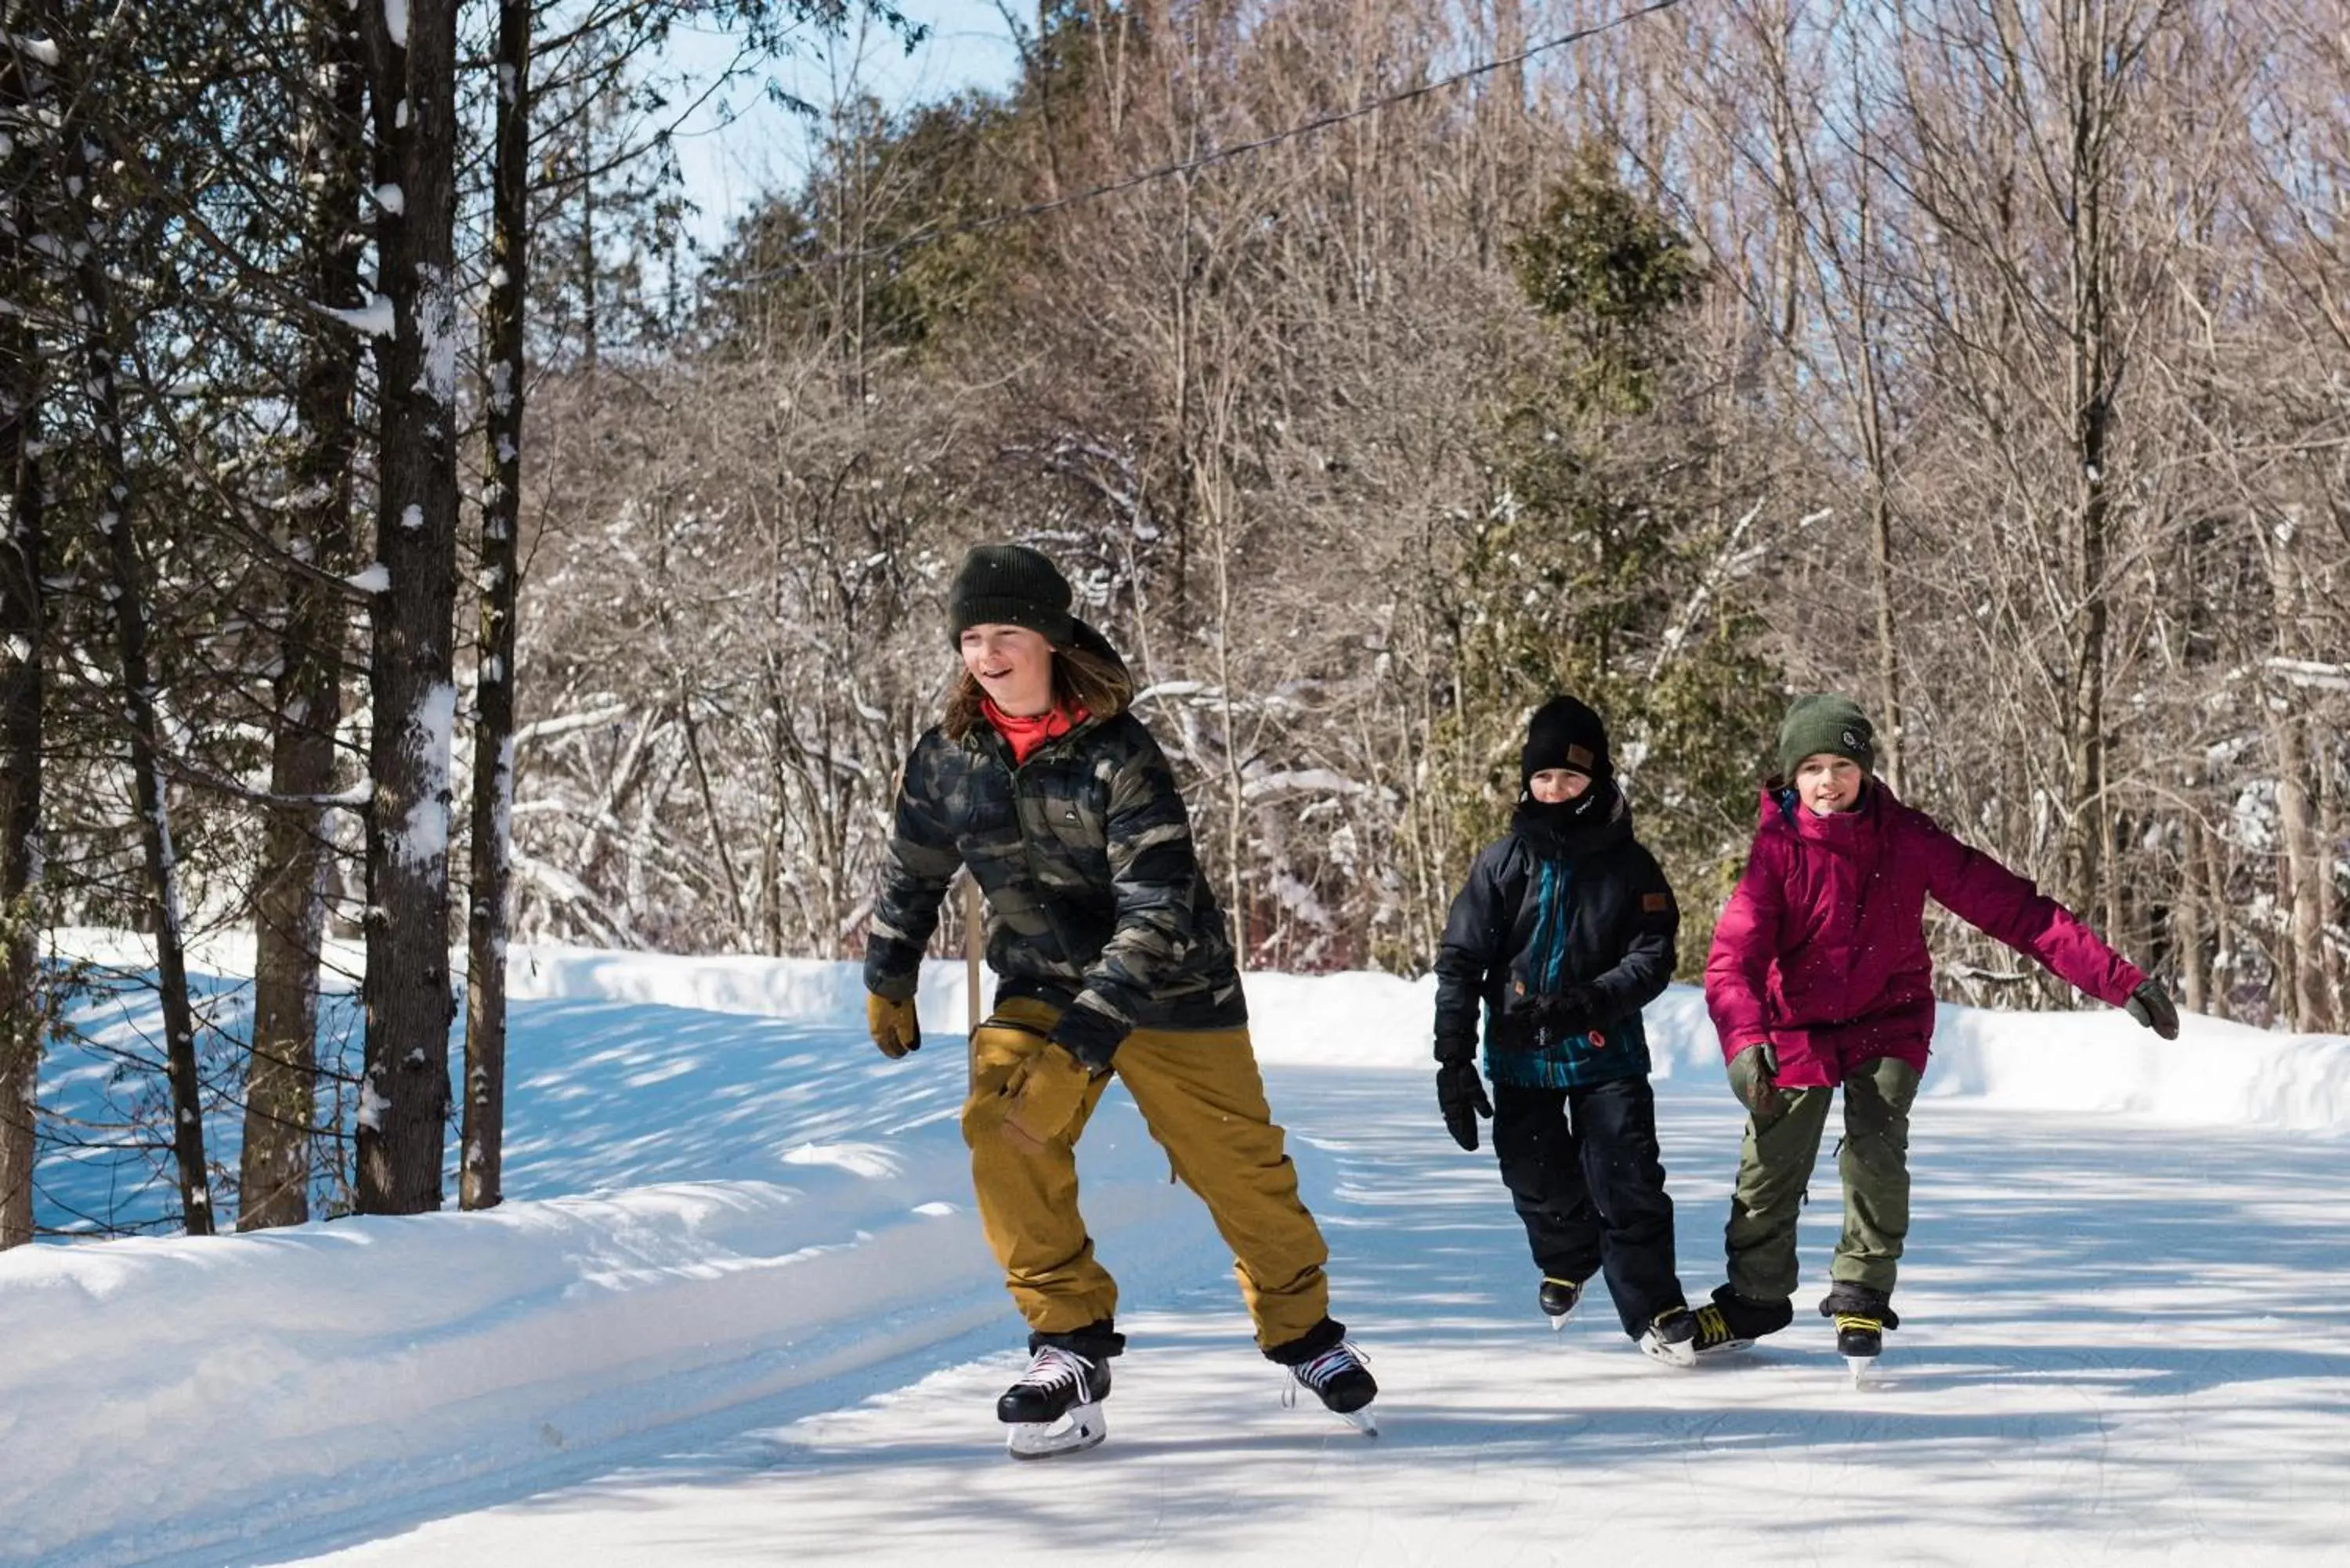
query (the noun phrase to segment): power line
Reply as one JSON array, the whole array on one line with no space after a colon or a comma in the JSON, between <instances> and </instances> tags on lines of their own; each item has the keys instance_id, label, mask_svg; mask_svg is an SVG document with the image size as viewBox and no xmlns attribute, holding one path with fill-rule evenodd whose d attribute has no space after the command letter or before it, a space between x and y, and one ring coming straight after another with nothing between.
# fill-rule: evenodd
<instances>
[{"instance_id":1,"label":"power line","mask_svg":"<svg viewBox=\"0 0 2350 1568\"><path fill-rule=\"evenodd\" d=\"M1055 198L923 230L882 245L831 253L730 280L743 285L773 281L831 265L883 259L943 239L1022 222L1163 180L1186 174L1309 135L1430 95L1676 7L1682 0L1654 0L1649 4L1603 21L1529 46L1513 54L1483 61L1451 75L1327 114L1268 135L1221 148L1190 159L1127 174L1112 181Z\"/></svg>"}]
</instances>

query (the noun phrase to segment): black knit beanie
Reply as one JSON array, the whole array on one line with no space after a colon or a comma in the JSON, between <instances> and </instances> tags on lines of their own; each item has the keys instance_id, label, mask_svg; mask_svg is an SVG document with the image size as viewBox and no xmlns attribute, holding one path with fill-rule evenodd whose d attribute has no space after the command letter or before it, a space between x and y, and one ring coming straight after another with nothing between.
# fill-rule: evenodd
<instances>
[{"instance_id":1,"label":"black knit beanie","mask_svg":"<svg viewBox=\"0 0 2350 1568\"><path fill-rule=\"evenodd\" d=\"M1595 711L1569 696L1556 696L1546 702L1532 715L1521 756L1521 784L1523 789L1536 773L1561 768L1582 774L1599 784L1613 779L1606 728Z\"/></svg>"},{"instance_id":2,"label":"black knit beanie","mask_svg":"<svg viewBox=\"0 0 2350 1568\"><path fill-rule=\"evenodd\" d=\"M988 545L971 548L958 569L949 595L950 639L958 643L963 631L977 624L1008 624L1035 630L1055 645L1067 645L1073 634L1072 589L1067 580L1047 557L1030 547L1015 545Z\"/></svg>"},{"instance_id":3,"label":"black knit beanie","mask_svg":"<svg viewBox=\"0 0 2350 1568\"><path fill-rule=\"evenodd\" d=\"M1777 758L1781 777L1792 780L1797 767L1806 757L1828 753L1853 761L1866 771L1874 772L1874 732L1870 722L1853 700L1835 693L1804 696L1792 705L1783 723L1778 739Z\"/></svg>"}]
</instances>

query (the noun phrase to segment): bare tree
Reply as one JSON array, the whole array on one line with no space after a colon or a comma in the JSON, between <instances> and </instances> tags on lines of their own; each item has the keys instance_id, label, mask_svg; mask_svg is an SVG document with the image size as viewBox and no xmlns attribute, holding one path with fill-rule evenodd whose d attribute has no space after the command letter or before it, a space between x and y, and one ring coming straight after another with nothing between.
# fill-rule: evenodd
<instances>
[{"instance_id":1,"label":"bare tree","mask_svg":"<svg viewBox=\"0 0 2350 1568\"><path fill-rule=\"evenodd\" d=\"M141 554L133 473L118 383L121 369L117 319L104 248L94 243L78 249L74 270L83 377L103 491L95 522L110 579L104 593L112 607L131 779L147 875L150 917L157 950L174 1159L184 1227L190 1235L210 1235L214 1229L203 1127L204 1096L198 1074L195 1021L187 976L181 871L163 774L162 732L150 649L151 614L147 568ZM83 231L95 241L107 228L95 130L68 117L62 129L62 171L68 193L78 196Z\"/></svg>"},{"instance_id":2,"label":"bare tree","mask_svg":"<svg viewBox=\"0 0 2350 1568\"><path fill-rule=\"evenodd\" d=\"M441 1206L452 994L448 963L452 737L456 701L452 653L459 493L456 464L458 308L454 247L457 6L453 0L411 0L403 7L365 8L379 173L377 241L380 290L392 309L393 329L375 344L380 423L376 547L383 581L373 603L366 999L366 1057L357 1139L359 1206L368 1212L419 1212Z\"/></svg>"},{"instance_id":3,"label":"bare tree","mask_svg":"<svg viewBox=\"0 0 2350 1568\"><path fill-rule=\"evenodd\" d=\"M43 131L34 109L44 83L40 59L52 45L23 35L17 7L11 6L0 51L0 131L7 140L5 191L0 191L0 286L9 306L0 317L0 470L5 470L8 531L0 545L0 1250L23 1244L33 1239L37 1075L47 1012L38 958L43 719L47 631L44 604L44 479L38 456L44 396L30 306L43 264L34 252Z\"/></svg>"},{"instance_id":4,"label":"bare tree","mask_svg":"<svg viewBox=\"0 0 2350 1568\"><path fill-rule=\"evenodd\" d=\"M334 791L351 595L341 580L354 557L353 487L360 441L357 396L361 345L358 335L338 323L316 316L301 330L303 361L295 399L298 444L291 468L286 600L272 713L271 806L265 827L252 911L256 942L252 1052L245 1097L237 1228L251 1230L307 1220L317 1111L320 951L327 913L326 883L333 853L324 802ZM366 78L363 46L356 18L328 4L305 17L312 89L299 99L303 116L301 186L307 197L307 297L325 306L356 301L359 295Z\"/></svg>"}]
</instances>

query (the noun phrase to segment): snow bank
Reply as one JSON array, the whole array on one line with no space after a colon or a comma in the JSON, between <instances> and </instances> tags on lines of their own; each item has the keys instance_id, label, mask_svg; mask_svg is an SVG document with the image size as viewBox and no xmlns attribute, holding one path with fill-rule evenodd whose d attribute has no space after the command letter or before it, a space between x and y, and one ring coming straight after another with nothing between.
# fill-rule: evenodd
<instances>
[{"instance_id":1,"label":"snow bank","mask_svg":"<svg viewBox=\"0 0 2350 1568\"><path fill-rule=\"evenodd\" d=\"M1939 1010L1934 1062L1924 1086L1928 1094L1973 1096L2003 1106L2045 1111L2133 1113L2172 1124L2244 1126L2295 1129L2350 1129L2350 1035L2285 1035L2196 1015L2183 1015L2180 1039L2164 1043L2116 1009L2071 1012L2008 1012L1946 1006Z\"/></svg>"},{"instance_id":2,"label":"snow bank","mask_svg":"<svg viewBox=\"0 0 2350 1568\"><path fill-rule=\"evenodd\" d=\"M1973 1096L2009 1108L2135 1114L2179 1124L2350 1129L2350 1035L2290 1035L2187 1013L2178 1042L2162 1042L2118 1011L2008 1012L1943 1005L1925 1094ZM509 991L517 1002L635 1003L861 1030L864 991L856 963L755 957L686 957L543 946L514 949ZM1269 1064L1426 1069L1435 981L1364 972L1308 976L1260 972L1246 977L1258 1055ZM1717 1041L1697 987L1674 985L1646 1012L1657 1077L1720 1073ZM934 961L926 965L918 999L926 1033L933 1039L959 1035L967 1018L962 963ZM101 931L58 932L58 950L128 970L152 966L151 950L138 937ZM192 952L191 964L224 976L251 974L251 940L230 935ZM330 965L348 976L362 967L363 950L348 945L330 955ZM983 973L983 1005L993 997L993 976Z\"/></svg>"},{"instance_id":3,"label":"snow bank","mask_svg":"<svg viewBox=\"0 0 2350 1568\"><path fill-rule=\"evenodd\" d=\"M967 1178L931 1166L920 1180L868 1180L816 1167L806 1187L723 1182L644 1189L609 1199L556 1199L480 1214L369 1219L211 1241L140 1240L89 1247L21 1249L0 1261L0 1560L36 1560L74 1545L101 1562L109 1533L200 1513L268 1524L475 1474L741 1401L813 1376L819 1359L771 1352L846 1324L861 1353L905 1347L873 1320L922 1294L964 1293L968 1317L993 1271L965 1210ZM125 1540L125 1558L153 1548Z\"/></svg>"},{"instance_id":4,"label":"snow bank","mask_svg":"<svg viewBox=\"0 0 2350 1568\"><path fill-rule=\"evenodd\" d=\"M1925 1093L1970 1096L2017 1110L2130 1113L2179 1124L2350 1129L2350 1036L2277 1033L2191 1014L2183 1016L2181 1039L2165 1043L2120 1011L2010 1012L1943 1005ZM861 1020L864 992L858 965L811 961L680 958L540 948L515 961L515 995L548 999L596 998L850 1024ZM1308 976L1259 972L1245 981L1259 1058L1270 1065L1430 1069L1435 981L1364 972ZM1718 1042L1699 988L1676 984L1645 1012L1658 1078L1721 1073ZM958 1033L965 1019L962 965L937 962L927 965L919 1001L929 1035Z\"/></svg>"},{"instance_id":5,"label":"snow bank","mask_svg":"<svg viewBox=\"0 0 2350 1568\"><path fill-rule=\"evenodd\" d=\"M1016 1343L1017 1330L972 1208L966 1155L953 1112L962 1094L959 1056L889 1064L845 1030L778 1032L765 1018L718 1022L660 1007L521 1004L516 1071L544 1087L518 1103L515 1170L523 1185L630 1172L660 1161L768 1174L510 1202L489 1213L350 1218L253 1235L20 1248L0 1259L0 1562L130 1563L172 1552L226 1561L226 1543L479 1481L540 1474L583 1449L747 1404L991 1329L990 1346ZM1106 1103L1082 1149L1088 1222L1130 1283L1224 1267L1211 1234L1122 1096ZM636 1059L643 1041L667 1039L703 1065L682 1074ZM670 1096L699 1074L698 1109ZM765 1084L779 1059L798 1065Z\"/></svg>"}]
</instances>

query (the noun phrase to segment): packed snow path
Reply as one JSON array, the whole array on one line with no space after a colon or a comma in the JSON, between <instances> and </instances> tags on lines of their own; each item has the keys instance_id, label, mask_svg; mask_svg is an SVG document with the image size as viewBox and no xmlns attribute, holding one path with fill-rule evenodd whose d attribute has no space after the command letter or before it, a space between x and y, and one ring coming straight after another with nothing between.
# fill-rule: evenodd
<instances>
[{"instance_id":1,"label":"packed snow path","mask_svg":"<svg viewBox=\"0 0 2350 1568\"><path fill-rule=\"evenodd\" d=\"M733 1431L651 1446L592 1475L495 1506L378 1526L380 1537L317 1559L340 1563L1012 1563L1067 1562L1291 1563L2340 1563L2350 1534L2350 1353L2336 1332L2350 1278L2341 1195L2350 1189L2350 1147L2337 1137L2098 1122L1929 1099L1915 1125L1916 1223L1881 1389L1848 1389L1824 1320L1810 1315L1839 1214L1825 1158L1805 1226L1804 1315L1738 1362L1677 1373L1636 1354L1597 1293L1555 1337L1533 1308L1534 1274L1488 1156L1461 1156L1441 1135L1422 1072L1282 1068L1271 1085L1331 1238L1339 1309L1376 1361L1384 1436L1370 1443L1320 1411L1280 1407L1278 1375L1253 1355L1228 1274L1196 1210L1103 1237L1108 1262L1154 1282L1129 1289L1108 1444L1085 1456L1033 1465L1005 1460L991 1401L1022 1363L1011 1315L855 1379L741 1412ZM1662 1134L1679 1210L1684 1282L1695 1295L1718 1282L1717 1238L1739 1117L1718 1085L1687 1079L1660 1085Z\"/></svg>"}]
</instances>

